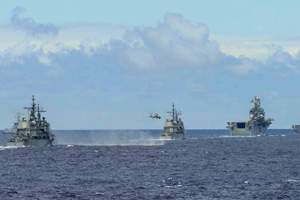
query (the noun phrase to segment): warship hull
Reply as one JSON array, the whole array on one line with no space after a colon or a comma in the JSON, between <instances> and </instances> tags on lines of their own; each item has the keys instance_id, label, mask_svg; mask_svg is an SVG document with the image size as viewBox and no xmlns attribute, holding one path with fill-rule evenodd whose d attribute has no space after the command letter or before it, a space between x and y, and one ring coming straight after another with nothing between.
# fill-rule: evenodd
<instances>
[{"instance_id":1,"label":"warship hull","mask_svg":"<svg viewBox=\"0 0 300 200\"><path fill-rule=\"evenodd\" d=\"M51 146L52 144L52 140L46 139L32 139L28 141L18 141L12 142L8 141L6 144L6 146L11 147L27 147L38 146L36 147Z\"/></svg>"},{"instance_id":2,"label":"warship hull","mask_svg":"<svg viewBox=\"0 0 300 200\"><path fill-rule=\"evenodd\" d=\"M293 125L292 127L293 129L296 133L300 133L300 125Z\"/></svg>"},{"instance_id":3,"label":"warship hull","mask_svg":"<svg viewBox=\"0 0 300 200\"><path fill-rule=\"evenodd\" d=\"M235 125L231 128L230 129L230 136L257 136L264 135L268 127L269 126L262 126L256 125L252 126L247 122L233 122L231 123Z\"/></svg>"},{"instance_id":4,"label":"warship hull","mask_svg":"<svg viewBox=\"0 0 300 200\"><path fill-rule=\"evenodd\" d=\"M267 129L270 125L274 119L270 118L265 118L265 112L263 108L261 108L261 101L259 97L255 96L256 97L250 101L255 104L254 105L249 111L249 121L231 122L227 122L227 127L225 128L228 128L230 132L230 136L255 136L264 135Z\"/></svg>"}]
</instances>

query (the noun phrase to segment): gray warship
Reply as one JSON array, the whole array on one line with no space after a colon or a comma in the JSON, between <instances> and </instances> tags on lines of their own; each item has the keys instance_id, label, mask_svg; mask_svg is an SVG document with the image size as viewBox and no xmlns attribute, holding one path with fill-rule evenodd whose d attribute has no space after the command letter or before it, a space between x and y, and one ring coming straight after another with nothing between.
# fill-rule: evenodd
<instances>
[{"instance_id":1,"label":"gray warship","mask_svg":"<svg viewBox=\"0 0 300 200\"><path fill-rule=\"evenodd\" d=\"M227 127L230 131L230 136L253 136L264 135L268 127L269 127L273 120L274 119L270 118L265 119L265 112L263 108L261 108L261 102L259 97L255 96L255 98L250 102L254 103L254 107L250 109L249 116L249 121L247 122L229 122L227 123Z\"/></svg>"},{"instance_id":2,"label":"gray warship","mask_svg":"<svg viewBox=\"0 0 300 200\"><path fill-rule=\"evenodd\" d=\"M21 121L19 122L16 135L7 141L6 146L13 147L19 147L23 146L27 147L32 146L51 146L54 139L54 136L50 128L50 124L46 121L45 117L41 118L41 113L46 111L42 109L40 109L39 105L36 107L34 96L32 98L32 105L29 107L24 107L24 109L26 109L30 112L28 121L25 116L23 116Z\"/></svg>"},{"instance_id":3,"label":"gray warship","mask_svg":"<svg viewBox=\"0 0 300 200\"><path fill-rule=\"evenodd\" d=\"M182 114L175 109L175 106L173 102L172 107L172 111L168 112L171 116L171 119L166 119L163 132L160 136L160 139L183 139L186 131L185 130L183 121L177 116L182 115Z\"/></svg>"},{"instance_id":4,"label":"gray warship","mask_svg":"<svg viewBox=\"0 0 300 200\"><path fill-rule=\"evenodd\" d=\"M17 113L17 121L15 122L14 123L12 127L10 128L8 128L4 129L3 133L6 134L16 134L17 133L17 129L18 125L20 122L20 113Z\"/></svg>"},{"instance_id":5,"label":"gray warship","mask_svg":"<svg viewBox=\"0 0 300 200\"><path fill-rule=\"evenodd\" d=\"M296 133L300 133L300 125L293 125L292 127L293 129Z\"/></svg>"}]
</instances>

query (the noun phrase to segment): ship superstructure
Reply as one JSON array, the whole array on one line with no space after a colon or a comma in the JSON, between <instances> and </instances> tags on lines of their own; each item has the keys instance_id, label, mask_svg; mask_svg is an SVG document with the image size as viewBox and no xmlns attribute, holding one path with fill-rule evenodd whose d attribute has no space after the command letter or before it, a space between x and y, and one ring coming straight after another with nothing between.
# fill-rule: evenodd
<instances>
[{"instance_id":1,"label":"ship superstructure","mask_svg":"<svg viewBox=\"0 0 300 200\"><path fill-rule=\"evenodd\" d=\"M175 108L174 102L172 105L172 111L168 112L171 116L171 118L170 119L166 119L163 132L160 137L162 139L171 139L184 138L185 132L186 132L185 130L183 121L179 117L179 115L182 115L181 112L177 111Z\"/></svg>"},{"instance_id":2,"label":"ship superstructure","mask_svg":"<svg viewBox=\"0 0 300 200\"><path fill-rule=\"evenodd\" d=\"M4 129L3 133L6 134L16 134L17 133L17 129L18 125L20 122L20 113L17 113L17 121L15 122L14 123L12 127L10 128L8 128Z\"/></svg>"},{"instance_id":3,"label":"ship superstructure","mask_svg":"<svg viewBox=\"0 0 300 200\"><path fill-rule=\"evenodd\" d=\"M7 141L6 146L51 146L54 139L54 136L50 128L50 124L46 121L45 117L41 118L41 113L45 111L38 106L36 106L34 96L32 98L32 103L30 107L24 107L25 110L26 108L29 112L29 119L27 120L25 116L23 116L21 121L19 122L16 135Z\"/></svg>"},{"instance_id":4,"label":"ship superstructure","mask_svg":"<svg viewBox=\"0 0 300 200\"><path fill-rule=\"evenodd\" d=\"M251 102L255 105L250 109L249 114L249 121L247 122L229 122L227 123L227 127L230 131L230 135L233 136L251 136L264 135L268 127L269 127L273 120L274 119L270 118L265 119L265 112L263 108L261 108L261 102L259 97L255 95L255 97Z\"/></svg>"}]
</instances>

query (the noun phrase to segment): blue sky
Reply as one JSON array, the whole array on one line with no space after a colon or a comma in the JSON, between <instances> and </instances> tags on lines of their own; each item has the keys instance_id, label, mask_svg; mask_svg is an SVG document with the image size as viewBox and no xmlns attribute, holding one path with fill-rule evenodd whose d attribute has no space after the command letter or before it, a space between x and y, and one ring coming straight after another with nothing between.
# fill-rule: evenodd
<instances>
[{"instance_id":1,"label":"blue sky","mask_svg":"<svg viewBox=\"0 0 300 200\"><path fill-rule=\"evenodd\" d=\"M24 16L31 17L42 23L47 23L61 24L77 22L89 22L104 23L121 24L135 26L151 26L156 25L157 21L161 20L166 12L180 13L187 19L194 23L202 22L208 25L213 34L252 35L263 34L280 35L285 36L289 35L296 36L300 31L294 27L300 26L298 13L300 6L299 1L293 0L288 1L278 0L274 1L270 0L261 1L257 0L229 0L225 1L215 0L207 1L197 0L183 1L175 0L153 1L147 1L131 0L125 1L113 0L109 1L87 0L83 2L69 0L61 1L55 0L47 2L30 0L26 1L18 0L20 1L12 0L1 3L0 23L8 25L11 14L11 10L18 6L24 7L27 11Z\"/></svg>"},{"instance_id":2,"label":"blue sky","mask_svg":"<svg viewBox=\"0 0 300 200\"><path fill-rule=\"evenodd\" d=\"M151 120L148 116L152 111L167 117L165 112L171 108L173 101L183 114L182 118L188 128L225 128L227 121L247 120L252 96L258 95L262 97L266 115L275 119L270 128L290 128L291 124L300 123L300 94L299 89L300 63L299 13L300 5L299 1L153 1L149 2L135 1L86 1L82 2L64 1L39 2L35 1L10 1L2 4L0 10L0 102L2 114L0 118L0 128L11 127L13 114L21 110L23 106L30 103L31 94L35 94L38 100L48 112L46 114L54 129L155 129L163 127L164 120Z\"/></svg>"}]
</instances>

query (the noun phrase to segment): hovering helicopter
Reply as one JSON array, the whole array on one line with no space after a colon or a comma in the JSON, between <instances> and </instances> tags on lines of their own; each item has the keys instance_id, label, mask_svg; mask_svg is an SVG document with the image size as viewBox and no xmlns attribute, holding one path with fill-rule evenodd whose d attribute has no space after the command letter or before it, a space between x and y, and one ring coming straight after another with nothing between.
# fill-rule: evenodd
<instances>
[{"instance_id":1,"label":"hovering helicopter","mask_svg":"<svg viewBox=\"0 0 300 200\"><path fill-rule=\"evenodd\" d=\"M161 119L161 116L159 114L155 113L153 114L151 113L149 117L155 119Z\"/></svg>"}]
</instances>

